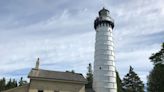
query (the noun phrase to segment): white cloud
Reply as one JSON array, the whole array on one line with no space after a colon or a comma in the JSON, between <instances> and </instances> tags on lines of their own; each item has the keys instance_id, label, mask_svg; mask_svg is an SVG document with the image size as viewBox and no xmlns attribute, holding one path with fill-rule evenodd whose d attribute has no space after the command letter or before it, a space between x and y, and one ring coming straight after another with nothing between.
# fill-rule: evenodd
<instances>
[{"instance_id":1,"label":"white cloud","mask_svg":"<svg viewBox=\"0 0 164 92\"><path fill-rule=\"evenodd\" d=\"M95 32L93 28L93 22L102 6L101 1L85 0L82 2L74 0L72 3L68 0L60 0L52 2L39 0L33 1L22 1L16 0L16 2L7 3L0 1L5 5L2 5L0 11L4 13L0 17L2 20L0 23L0 58L0 66L1 64L0 70L2 70L1 76L10 76L11 72L20 71L27 68L28 69L34 67L36 58L39 57L41 58L41 67L46 69L55 70L71 70L73 69L78 72L82 72L84 75L87 70L87 63L92 62L93 64L94 50L94 42ZM122 0L117 1L113 0L111 1L106 1L106 7L110 9L111 15L115 20L114 37L115 38L116 60L117 68L122 77L128 72L129 66L130 65L134 66L135 70L141 76L145 83L146 82L145 77L151 69L152 65L148 59L151 53L155 52L160 49L160 44L163 41L162 36L164 23L163 11L163 7L162 0L157 1L153 0L146 1L140 0L135 1L131 0L122 1ZM12 78L17 75L11 75ZM17 5L21 2L20 6Z\"/></svg>"}]
</instances>

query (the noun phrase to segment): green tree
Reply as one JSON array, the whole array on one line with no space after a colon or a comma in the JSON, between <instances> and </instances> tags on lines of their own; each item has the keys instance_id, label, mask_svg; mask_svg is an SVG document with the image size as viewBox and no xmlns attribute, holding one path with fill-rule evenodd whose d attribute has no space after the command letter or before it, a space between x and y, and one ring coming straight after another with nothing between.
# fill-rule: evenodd
<instances>
[{"instance_id":1,"label":"green tree","mask_svg":"<svg viewBox=\"0 0 164 92\"><path fill-rule=\"evenodd\" d=\"M152 63L153 61L154 66L152 70L148 76L147 79L148 77L147 86L147 91L150 92L164 92L164 44L163 42L161 50L154 54L151 54L153 55L149 57L151 58L149 58Z\"/></svg>"},{"instance_id":2,"label":"green tree","mask_svg":"<svg viewBox=\"0 0 164 92\"><path fill-rule=\"evenodd\" d=\"M65 72L74 73L76 72L74 70L68 71L70 70L66 70Z\"/></svg>"},{"instance_id":3,"label":"green tree","mask_svg":"<svg viewBox=\"0 0 164 92\"><path fill-rule=\"evenodd\" d=\"M90 62L87 68L88 68L88 71L86 75L87 75L86 78L88 82L85 86L87 88L91 88L92 90L93 77L92 66Z\"/></svg>"},{"instance_id":4,"label":"green tree","mask_svg":"<svg viewBox=\"0 0 164 92\"><path fill-rule=\"evenodd\" d=\"M23 80L23 77L21 77L19 81L19 86L21 86L27 84L27 81Z\"/></svg>"},{"instance_id":5,"label":"green tree","mask_svg":"<svg viewBox=\"0 0 164 92\"><path fill-rule=\"evenodd\" d=\"M5 78L1 78L3 79L0 79L0 92L4 90L5 90L6 83L6 79Z\"/></svg>"},{"instance_id":6,"label":"green tree","mask_svg":"<svg viewBox=\"0 0 164 92\"><path fill-rule=\"evenodd\" d=\"M19 82L19 85L17 81L18 80L12 79L10 78L7 82L5 78L0 79L0 92L4 90L6 90L17 87L18 85L21 86L28 83L26 82L28 81L23 80L23 78L22 76Z\"/></svg>"},{"instance_id":7,"label":"green tree","mask_svg":"<svg viewBox=\"0 0 164 92\"><path fill-rule=\"evenodd\" d=\"M124 92L144 92L144 85L142 81L141 81L139 77L134 71L132 67L130 65L129 73L127 73L123 79L122 84Z\"/></svg>"},{"instance_id":8,"label":"green tree","mask_svg":"<svg viewBox=\"0 0 164 92\"><path fill-rule=\"evenodd\" d=\"M73 70L70 71L73 73L75 73L75 71Z\"/></svg>"},{"instance_id":9,"label":"green tree","mask_svg":"<svg viewBox=\"0 0 164 92\"><path fill-rule=\"evenodd\" d=\"M14 78L12 81L12 86L13 88L18 86L18 84L16 80Z\"/></svg>"},{"instance_id":10,"label":"green tree","mask_svg":"<svg viewBox=\"0 0 164 92\"><path fill-rule=\"evenodd\" d=\"M117 83L117 92L123 92L122 83L122 81L120 77L119 78L119 74L116 70Z\"/></svg>"},{"instance_id":11,"label":"green tree","mask_svg":"<svg viewBox=\"0 0 164 92\"><path fill-rule=\"evenodd\" d=\"M156 53L153 53L150 57L149 59L151 60L151 63L152 61L154 65L159 64L164 64L164 44L163 42L161 50Z\"/></svg>"},{"instance_id":12,"label":"green tree","mask_svg":"<svg viewBox=\"0 0 164 92\"><path fill-rule=\"evenodd\" d=\"M7 83L5 88L6 90L12 88L17 87L17 81L15 79L11 80L13 79L9 79L9 81Z\"/></svg>"}]
</instances>

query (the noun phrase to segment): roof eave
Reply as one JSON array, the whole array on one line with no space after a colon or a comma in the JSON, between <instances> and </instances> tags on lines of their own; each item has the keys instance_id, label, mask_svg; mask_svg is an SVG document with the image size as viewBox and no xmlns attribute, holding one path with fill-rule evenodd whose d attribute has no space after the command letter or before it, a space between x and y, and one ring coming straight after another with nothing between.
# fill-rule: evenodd
<instances>
[{"instance_id":1,"label":"roof eave","mask_svg":"<svg viewBox=\"0 0 164 92\"><path fill-rule=\"evenodd\" d=\"M57 79L53 78L48 78L38 77L28 76L28 78L36 80L41 80L54 81L63 82L67 82L76 83L87 84L87 83L86 79L85 81L81 81L71 80Z\"/></svg>"}]
</instances>

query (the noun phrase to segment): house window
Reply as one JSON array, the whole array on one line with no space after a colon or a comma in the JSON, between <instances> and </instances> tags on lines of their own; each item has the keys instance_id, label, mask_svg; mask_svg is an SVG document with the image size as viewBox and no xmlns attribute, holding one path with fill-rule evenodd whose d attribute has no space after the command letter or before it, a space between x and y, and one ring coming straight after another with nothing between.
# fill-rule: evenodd
<instances>
[{"instance_id":1,"label":"house window","mask_svg":"<svg viewBox=\"0 0 164 92\"><path fill-rule=\"evenodd\" d=\"M45 92L42 90L38 90L38 92Z\"/></svg>"}]
</instances>

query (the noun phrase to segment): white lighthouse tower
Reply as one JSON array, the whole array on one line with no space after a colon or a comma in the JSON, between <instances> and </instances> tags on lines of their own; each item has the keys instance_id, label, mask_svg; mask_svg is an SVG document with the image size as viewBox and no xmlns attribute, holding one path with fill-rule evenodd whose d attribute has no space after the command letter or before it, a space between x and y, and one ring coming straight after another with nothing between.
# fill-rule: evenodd
<instances>
[{"instance_id":1,"label":"white lighthouse tower","mask_svg":"<svg viewBox=\"0 0 164 92\"><path fill-rule=\"evenodd\" d=\"M95 92L117 92L116 74L115 66L115 62L114 47L112 33L114 26L114 22L112 18L110 17L110 13L107 9L103 8L103 9L99 11L99 15L94 22L94 27L96 31L96 40L95 47L94 64L93 82L93 88Z\"/></svg>"}]
</instances>

